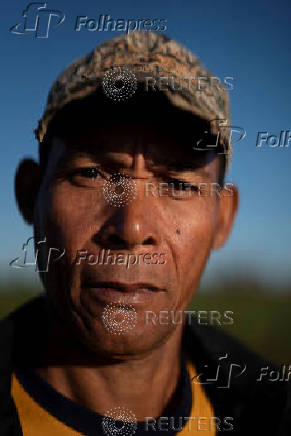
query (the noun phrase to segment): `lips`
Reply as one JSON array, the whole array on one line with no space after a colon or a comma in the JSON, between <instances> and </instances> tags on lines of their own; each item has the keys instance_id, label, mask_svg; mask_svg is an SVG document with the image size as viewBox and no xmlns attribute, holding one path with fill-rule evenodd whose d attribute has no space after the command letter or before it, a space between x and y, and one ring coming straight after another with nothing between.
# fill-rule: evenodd
<instances>
[{"instance_id":1,"label":"lips","mask_svg":"<svg viewBox=\"0 0 291 436\"><path fill-rule=\"evenodd\" d=\"M100 289L109 288L118 290L122 292L134 292L139 289L146 289L150 291L155 292L163 291L166 289L161 288L149 283L132 283L132 284L116 282L95 282L90 280L85 282L84 283L83 287L93 287L97 289L100 288Z\"/></svg>"},{"instance_id":2,"label":"lips","mask_svg":"<svg viewBox=\"0 0 291 436\"><path fill-rule=\"evenodd\" d=\"M91 280L89 281L85 281L82 285L82 289L89 293L92 298L100 303L140 304L147 302L151 302L160 292L165 292L165 288L158 287L150 283L131 283L109 282L96 282Z\"/></svg>"}]
</instances>

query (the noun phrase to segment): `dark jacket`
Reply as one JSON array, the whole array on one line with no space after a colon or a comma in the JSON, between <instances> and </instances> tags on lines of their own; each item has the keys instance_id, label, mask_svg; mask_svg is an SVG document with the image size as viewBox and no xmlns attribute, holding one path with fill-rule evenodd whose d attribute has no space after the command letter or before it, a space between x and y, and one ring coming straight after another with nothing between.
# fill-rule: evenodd
<instances>
[{"instance_id":1,"label":"dark jacket","mask_svg":"<svg viewBox=\"0 0 291 436\"><path fill-rule=\"evenodd\" d=\"M199 379L192 382L202 382L214 408L215 416L223 422L224 418L231 417L232 431L229 426L222 426L217 435L229 434L237 436L261 435L266 436L283 436L291 435L291 391L289 383L282 381L270 381L267 377L263 377L261 381L257 381L261 372L261 368L268 367L269 371L278 369L272 364L259 357L237 341L219 330L209 326L203 326L194 321L185 328L183 340L184 349L195 365L200 375ZM21 429L16 408L10 392L11 388L11 375L14 368L21 365L34 366L38 359L45 332L45 324L44 297L39 297L18 308L0 323L0 436L18 436L22 435ZM219 376L215 377L219 363L220 365ZM232 375L229 374L232 363Z\"/></svg>"}]
</instances>

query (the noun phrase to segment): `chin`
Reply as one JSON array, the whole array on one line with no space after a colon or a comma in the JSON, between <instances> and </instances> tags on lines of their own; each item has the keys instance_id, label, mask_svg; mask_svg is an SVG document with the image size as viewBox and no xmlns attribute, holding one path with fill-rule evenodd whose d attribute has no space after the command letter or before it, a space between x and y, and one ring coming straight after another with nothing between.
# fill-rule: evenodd
<instances>
[{"instance_id":1,"label":"chin","mask_svg":"<svg viewBox=\"0 0 291 436\"><path fill-rule=\"evenodd\" d=\"M93 353L100 358L119 360L125 360L129 357L137 356L137 358L150 352L156 348L158 348L169 339L178 326L168 325L163 326L145 325L144 322L138 322L132 330L122 331L117 329L113 330L105 326L101 320L78 319L75 324L75 331L80 341L84 345L86 349Z\"/></svg>"}]
</instances>

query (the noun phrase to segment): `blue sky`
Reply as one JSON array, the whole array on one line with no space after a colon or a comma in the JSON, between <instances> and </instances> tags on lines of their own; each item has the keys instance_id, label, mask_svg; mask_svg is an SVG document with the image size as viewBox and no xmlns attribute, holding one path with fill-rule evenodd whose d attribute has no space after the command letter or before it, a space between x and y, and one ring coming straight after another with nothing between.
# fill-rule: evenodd
<instances>
[{"instance_id":1,"label":"blue sky","mask_svg":"<svg viewBox=\"0 0 291 436\"><path fill-rule=\"evenodd\" d=\"M23 223L15 204L13 189L14 170L22 156L37 156L37 143L32 132L42 114L49 88L56 77L67 64L88 52L101 42L120 33L116 32L93 32L83 29L79 32L74 31L76 16L83 15L96 19L101 14L109 14L113 18L158 18L167 20L167 35L179 41L194 52L211 72L222 79L227 76L233 77L234 89L230 91L232 122L246 130L246 138L235 146L233 164L227 180L238 184L241 195L240 209L232 235L224 248L213 254L208 267L208 277L215 277L219 270L226 275L235 270L245 275L256 273L267 287L275 289L280 281L288 282L290 278L291 256L291 203L289 189L289 177L291 166L291 140L289 148L256 147L257 131L265 131L278 136L282 130L291 130L290 113L291 84L290 29L291 4L286 0L279 0L275 3L268 0L236 2L226 0L207 2L203 0L177 2L169 0L147 1L143 3L134 1L91 1L73 2L66 0L47 0L47 8L62 11L66 16L64 21L58 28L51 28L48 39L35 38L33 34L17 35L9 32L9 28L22 21L22 12L30 2L17 0L3 5L0 19L1 47L1 132L2 153L0 179L2 190L2 249L0 253L1 269L11 273L8 262L20 254L22 244L32 235L31 228ZM20 272L24 277L28 277L28 273Z\"/></svg>"}]
</instances>

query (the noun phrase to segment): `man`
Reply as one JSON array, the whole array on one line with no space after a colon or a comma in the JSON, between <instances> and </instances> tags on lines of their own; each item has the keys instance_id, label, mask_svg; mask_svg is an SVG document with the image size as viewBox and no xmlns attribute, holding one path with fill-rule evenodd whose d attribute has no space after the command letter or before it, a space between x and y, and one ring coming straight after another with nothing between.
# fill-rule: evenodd
<instances>
[{"instance_id":1,"label":"man","mask_svg":"<svg viewBox=\"0 0 291 436\"><path fill-rule=\"evenodd\" d=\"M224 186L224 174L230 163L231 150L226 127L220 129L218 119L229 125L229 110L226 91L207 79L201 89L194 84L198 77L210 77L196 57L175 42L155 33L136 32L104 43L89 55L68 67L53 86L49 96L46 110L36 132L39 143L39 164L28 158L21 162L16 174L15 189L18 206L25 220L33 226L40 273L46 294L17 310L1 323L1 435L93 435L171 434L203 434L268 435L284 434L286 399L286 385L260 377L263 368L276 369L224 334L188 316L187 308L194 294L211 251L222 246L229 235L238 206L238 193L235 187Z\"/></svg>"}]
</instances>

